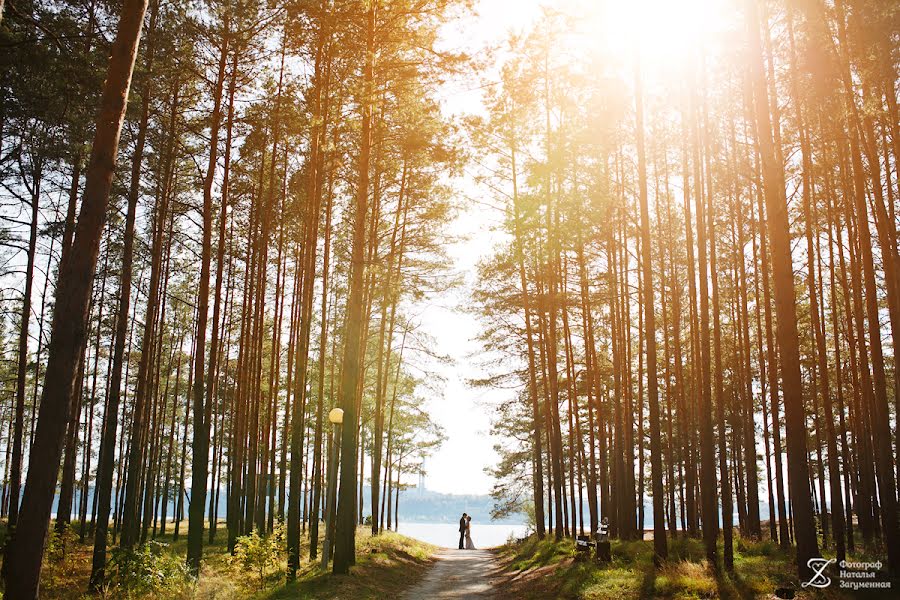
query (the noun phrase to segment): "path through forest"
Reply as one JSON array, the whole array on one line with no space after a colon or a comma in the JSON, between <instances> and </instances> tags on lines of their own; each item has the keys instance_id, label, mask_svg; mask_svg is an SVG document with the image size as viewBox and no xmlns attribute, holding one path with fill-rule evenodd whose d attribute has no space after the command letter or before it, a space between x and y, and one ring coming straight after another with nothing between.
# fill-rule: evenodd
<instances>
[{"instance_id":1,"label":"path through forest","mask_svg":"<svg viewBox=\"0 0 900 600\"><path fill-rule=\"evenodd\" d=\"M463 550L443 549L436 554L437 562L427 573L423 580L403 595L405 600L480 598L493 598L493 587L491 581L491 574L495 566L493 553L485 550Z\"/></svg>"}]
</instances>

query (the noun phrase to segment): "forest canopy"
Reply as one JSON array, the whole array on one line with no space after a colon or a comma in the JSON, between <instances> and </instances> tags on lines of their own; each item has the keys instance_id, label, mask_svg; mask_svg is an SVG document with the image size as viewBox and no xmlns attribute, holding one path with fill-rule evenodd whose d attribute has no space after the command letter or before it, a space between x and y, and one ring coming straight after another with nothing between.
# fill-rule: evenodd
<instances>
[{"instance_id":1,"label":"forest canopy","mask_svg":"<svg viewBox=\"0 0 900 600\"><path fill-rule=\"evenodd\" d=\"M90 590L101 591L114 582L113 555L141 556L152 538L186 535L184 567L191 578L201 577L205 551L224 535L228 553L244 557L248 540L264 540L286 556L285 580L316 561L342 575L356 563L359 526L376 536L397 526L399 492L446 437L426 406L442 389L434 366L447 358L420 319L420 304L450 287L469 293L466 305L479 318L480 374L466 373L472 385L506 390L493 415L495 514L533 513L536 536L560 539L596 532L605 518L615 539L638 540L650 524L655 565L664 563L676 538L701 538L709 565L731 571L739 541L768 539L793 552L799 577L808 578L817 556L883 555L886 572L900 576L898 481L900 477L900 258L898 254L900 3L880 0L549 1L524 28L498 33L476 51L478 30L465 31L482 4L468 0L197 0L188 4L163 0L0 0L0 513L8 521L3 563L6 598L37 598L46 554L67 532L91 547ZM471 287L463 284L448 250L460 219L478 219L485 248ZM453 96L451 82L478 96L473 111Z\"/></svg>"}]
</instances>

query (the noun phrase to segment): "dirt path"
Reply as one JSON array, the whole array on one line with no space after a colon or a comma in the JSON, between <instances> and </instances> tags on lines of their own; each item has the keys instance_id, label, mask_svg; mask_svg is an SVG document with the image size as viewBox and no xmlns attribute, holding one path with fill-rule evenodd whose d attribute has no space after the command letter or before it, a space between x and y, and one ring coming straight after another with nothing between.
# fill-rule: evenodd
<instances>
[{"instance_id":1,"label":"dirt path","mask_svg":"<svg viewBox=\"0 0 900 600\"><path fill-rule=\"evenodd\" d=\"M423 579L403 596L404 600L456 599L469 598L489 599L493 597L493 588L490 577L496 567L493 554L484 550L464 550L442 549L436 555L437 561L425 575Z\"/></svg>"}]
</instances>

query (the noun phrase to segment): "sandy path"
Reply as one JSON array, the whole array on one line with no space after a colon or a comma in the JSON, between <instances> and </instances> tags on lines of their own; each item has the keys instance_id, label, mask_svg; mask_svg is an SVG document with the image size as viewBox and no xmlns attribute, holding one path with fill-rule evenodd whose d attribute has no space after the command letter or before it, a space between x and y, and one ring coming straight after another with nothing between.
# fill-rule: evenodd
<instances>
[{"instance_id":1,"label":"sandy path","mask_svg":"<svg viewBox=\"0 0 900 600\"><path fill-rule=\"evenodd\" d=\"M442 549L436 555L437 561L426 574L424 578L402 597L406 600L418 600L472 598L488 599L493 597L493 588L491 582L491 574L496 567L492 553L484 550L464 550Z\"/></svg>"}]
</instances>

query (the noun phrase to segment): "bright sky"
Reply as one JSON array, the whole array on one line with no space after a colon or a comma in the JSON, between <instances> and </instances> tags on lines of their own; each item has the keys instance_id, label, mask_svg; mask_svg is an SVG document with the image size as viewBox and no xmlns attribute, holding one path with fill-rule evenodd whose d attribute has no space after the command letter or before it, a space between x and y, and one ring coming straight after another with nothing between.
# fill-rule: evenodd
<instances>
[{"instance_id":1,"label":"bright sky","mask_svg":"<svg viewBox=\"0 0 900 600\"><path fill-rule=\"evenodd\" d=\"M457 271L464 273L465 283L463 287L445 292L429 300L420 316L422 326L436 341L436 351L449 356L453 362L436 368L446 379L442 395L428 399L427 410L444 429L447 439L439 450L425 462L427 489L445 493L485 494L490 491L492 479L484 473L484 468L493 465L496 459L490 434L490 421L491 409L487 405L499 393L467 386L467 379L479 372L474 355L481 348L477 336L480 325L476 317L463 311L474 280L475 263L481 254L489 248L490 234L484 221L466 213L455 223L452 230L460 232L472 224L470 239L453 245L449 250Z\"/></svg>"},{"instance_id":2,"label":"bright sky","mask_svg":"<svg viewBox=\"0 0 900 600\"><path fill-rule=\"evenodd\" d=\"M444 429L447 439L439 451L426 461L426 487L433 491L461 494L487 494L494 481L483 469L494 465L497 458L493 448L495 442L490 436L491 403L512 392L478 389L467 386L467 380L478 373L477 357L481 345L476 339L481 325L476 316L465 312L475 280L475 267L480 258L489 254L493 246L491 227L500 218L482 205L473 205L461 200L467 206L450 228L451 233L464 238L447 249L454 262L454 269L464 277L464 285L428 299L420 316L422 327L436 340L436 351L451 356L453 363L436 368L446 380L442 396L429 399L427 410ZM537 0L482 0L476 4L478 15L445 31L445 43L476 53L487 45L501 43L510 31L521 31L540 13ZM481 105L478 81L451 83L441 99L448 113L478 112ZM460 195L488 200L486 189L461 181Z\"/></svg>"}]
</instances>

